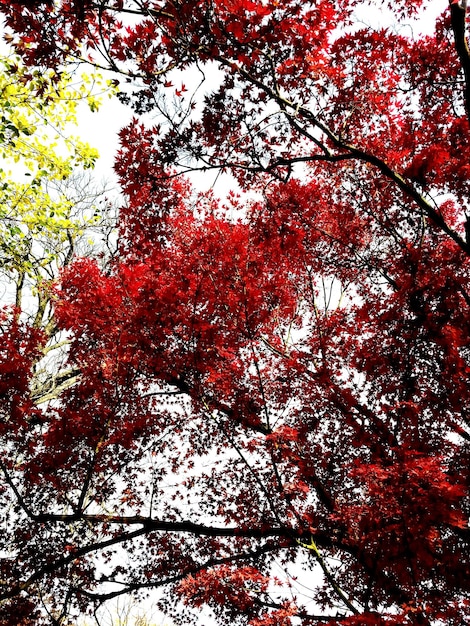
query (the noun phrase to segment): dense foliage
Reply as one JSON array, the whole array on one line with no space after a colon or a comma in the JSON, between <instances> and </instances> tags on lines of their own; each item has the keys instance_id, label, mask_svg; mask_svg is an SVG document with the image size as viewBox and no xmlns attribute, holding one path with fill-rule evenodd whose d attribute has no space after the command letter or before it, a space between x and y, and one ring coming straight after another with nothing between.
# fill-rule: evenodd
<instances>
[{"instance_id":1,"label":"dense foliage","mask_svg":"<svg viewBox=\"0 0 470 626\"><path fill-rule=\"evenodd\" d=\"M431 1L373 3L384 11L383 26L368 25L368 8L354 0L308 2L297 0L38 1L0 2L13 44L27 65L60 70L72 57L111 70L121 82L121 99L134 108L136 117L121 133L116 168L126 200L119 219L118 253L108 259L74 258L53 286L54 323L69 343L67 362L51 376L74 373L51 397L37 392L37 371L48 348L47 334L23 320L19 312L3 312L1 505L10 515L2 541L0 624L14 624L21 611L36 623L65 624L68 611L85 610L122 594L163 591L161 603L176 623L189 624L192 612L212 610L216 623L282 626L293 624L463 624L470 618L469 483L470 398L469 393L469 160L470 60L466 36L466 4ZM233 190L222 199L194 191L183 173L200 171L205 176L230 173ZM442 11L427 34L419 35L418 13L431 17L437 6Z\"/></svg>"}]
</instances>

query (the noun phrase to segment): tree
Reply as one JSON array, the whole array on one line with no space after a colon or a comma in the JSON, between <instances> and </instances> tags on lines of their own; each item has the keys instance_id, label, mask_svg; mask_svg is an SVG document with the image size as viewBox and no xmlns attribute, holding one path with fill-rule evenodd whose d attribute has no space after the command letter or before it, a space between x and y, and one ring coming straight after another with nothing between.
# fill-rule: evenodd
<instances>
[{"instance_id":1,"label":"tree","mask_svg":"<svg viewBox=\"0 0 470 626\"><path fill-rule=\"evenodd\" d=\"M60 269L71 261L75 250L90 253L92 249L90 238L98 225L101 238L107 211L87 173L93 166L98 155L97 151L70 134L70 128L76 120L76 111L79 103L87 103L92 110L98 109L101 94L111 91L97 75L88 74L83 80L64 73L59 77L53 72L30 71L13 54L0 58L0 159L0 278L1 294L0 372L2 467L13 457L20 463L21 451L15 456L15 438L9 438L11 420L33 425L40 413L27 408L54 398L60 390L72 384L77 375L70 370L60 369L61 350L68 342L60 337L51 309L51 283ZM8 606L0 605L0 623L36 624L37 613L33 602L19 598ZM16 548L9 542L7 532L2 539L1 579L5 584L4 573L9 571ZM2 481L2 526L15 517L14 511L3 498L4 486ZM32 402L23 405L20 395L27 388ZM34 372L34 380L30 385L24 364Z\"/></svg>"},{"instance_id":2,"label":"tree","mask_svg":"<svg viewBox=\"0 0 470 626\"><path fill-rule=\"evenodd\" d=\"M92 111L98 109L104 92L113 95L111 85L106 85L98 74L88 74L80 78L64 73L60 77L52 71L31 71L20 63L20 59L11 54L1 58L0 84L1 104L0 138L1 142L0 197L0 276L2 291L2 305L13 306L9 314L27 321L36 331L40 330L48 341L47 352L51 354L58 331L53 318L49 285L57 275L58 269L68 264L77 250L91 249L84 241L91 236L93 228L100 224L100 238L104 230L107 210L100 204L99 195L89 175L99 154L95 149L70 134L70 127L76 124L77 109L80 103L86 104ZM54 393L53 379L61 385L67 384L67 376L56 371L52 379L46 370L42 376L35 379L33 395L37 401Z\"/></svg>"},{"instance_id":3,"label":"tree","mask_svg":"<svg viewBox=\"0 0 470 626\"><path fill-rule=\"evenodd\" d=\"M97 75L87 77L83 81L64 73L60 78L52 72L29 71L14 54L0 58L1 119L0 124L0 204L1 270L2 282L12 303L26 314L27 307L22 307L23 300L31 296L31 288L38 299L35 313L37 317L33 323L37 327L48 325L43 318L48 300L40 285L54 277L53 266L64 264L67 258L72 256L72 247L79 236L97 217L83 211L79 214L77 194L84 198L83 189L79 191L79 177L86 186L84 171L92 169L99 153L87 144L70 135L69 129L76 121L77 106L83 101L92 109L98 109L99 101L96 86L102 91L108 89ZM72 177L76 181L70 185Z\"/></svg>"},{"instance_id":4,"label":"tree","mask_svg":"<svg viewBox=\"0 0 470 626\"><path fill-rule=\"evenodd\" d=\"M122 98L135 108L136 118L122 133L116 168L128 204L120 211L118 252L104 268L92 259L78 258L64 269L55 288L54 322L71 340L67 363L77 379L51 403L37 407L30 393L41 338L35 329L5 320L3 372L5 368L3 500L14 512L4 542L2 597L7 615L18 602L37 607L45 596L53 606L87 608L122 595L164 589L162 607L183 600L189 608L210 607L219 623L260 625L316 624L462 624L469 619L469 315L469 176L468 53L465 5L444 6L431 35L414 35L413 18L432 2L382 2L390 12L390 26L374 29L358 17L358 2L253 2L249 0L49 3L1 3L12 38L27 64L45 64L57 70L71 54L125 77ZM183 172L231 172L239 189L222 200L193 191ZM179 604L174 623L188 623L189 615ZM137 118L144 112L158 117L152 127Z\"/></svg>"}]
</instances>

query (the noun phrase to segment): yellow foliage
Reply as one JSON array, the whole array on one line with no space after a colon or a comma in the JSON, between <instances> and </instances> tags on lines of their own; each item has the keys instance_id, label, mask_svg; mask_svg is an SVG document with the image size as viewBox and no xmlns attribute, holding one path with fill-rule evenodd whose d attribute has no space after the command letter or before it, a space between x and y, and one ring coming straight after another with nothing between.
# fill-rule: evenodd
<instances>
[{"instance_id":1,"label":"yellow foliage","mask_svg":"<svg viewBox=\"0 0 470 626\"><path fill-rule=\"evenodd\" d=\"M73 215L73 203L60 190L59 181L65 181L78 170L93 168L98 156L97 150L70 133L71 128L77 124L77 110L80 103L86 102L92 111L98 110L103 95L113 96L115 88L111 82L105 81L98 75L84 75L79 78L68 74L43 73L25 68L15 56L0 57L0 265L4 271L25 272L31 274L31 252L38 236L51 242L50 250L56 249L55 245L81 231L87 219L91 221L97 217L82 216L77 220ZM54 254L49 251L39 260L42 264Z\"/></svg>"}]
</instances>

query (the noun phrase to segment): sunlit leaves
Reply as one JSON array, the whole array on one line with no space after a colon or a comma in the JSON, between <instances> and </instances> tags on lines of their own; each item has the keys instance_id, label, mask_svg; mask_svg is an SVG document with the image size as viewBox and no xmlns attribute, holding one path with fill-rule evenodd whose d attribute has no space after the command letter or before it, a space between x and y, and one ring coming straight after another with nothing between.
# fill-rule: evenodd
<instances>
[{"instance_id":1,"label":"sunlit leaves","mask_svg":"<svg viewBox=\"0 0 470 626\"><path fill-rule=\"evenodd\" d=\"M2 59L2 70L0 74L0 100L1 108L0 131L1 146L0 191L1 204L0 208L3 268L12 271L24 271L33 275L33 257L38 251L31 252L33 238L42 238L50 249L38 263L48 264L53 257L55 242L64 242L84 225L73 221L73 201L60 189L78 168L91 169L98 156L97 150L70 134L71 127L75 124L78 104L87 102L91 108L97 107L98 89L112 91L106 87L97 88L100 82L99 76L93 79L89 76L82 82L64 74L60 79L51 72L28 71L15 56Z\"/></svg>"}]
</instances>

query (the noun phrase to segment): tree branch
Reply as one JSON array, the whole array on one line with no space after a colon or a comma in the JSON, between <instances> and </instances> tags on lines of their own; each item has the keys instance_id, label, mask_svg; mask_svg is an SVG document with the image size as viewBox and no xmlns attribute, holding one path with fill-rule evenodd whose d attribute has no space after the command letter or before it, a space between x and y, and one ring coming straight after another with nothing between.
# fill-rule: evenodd
<instances>
[{"instance_id":1,"label":"tree branch","mask_svg":"<svg viewBox=\"0 0 470 626\"><path fill-rule=\"evenodd\" d=\"M468 120L470 124L470 51L468 45L466 34L466 24L467 4L466 0L460 3L459 0L450 0L451 22L454 35L455 47L463 70L465 81L464 94L465 106Z\"/></svg>"},{"instance_id":2,"label":"tree branch","mask_svg":"<svg viewBox=\"0 0 470 626\"><path fill-rule=\"evenodd\" d=\"M38 384L34 386L31 394L31 398L36 405L42 404L51 400L57 399L61 393L75 384L79 378L80 374L80 370L77 368L71 368L71 369L61 372L55 376L50 377L42 386Z\"/></svg>"}]
</instances>

